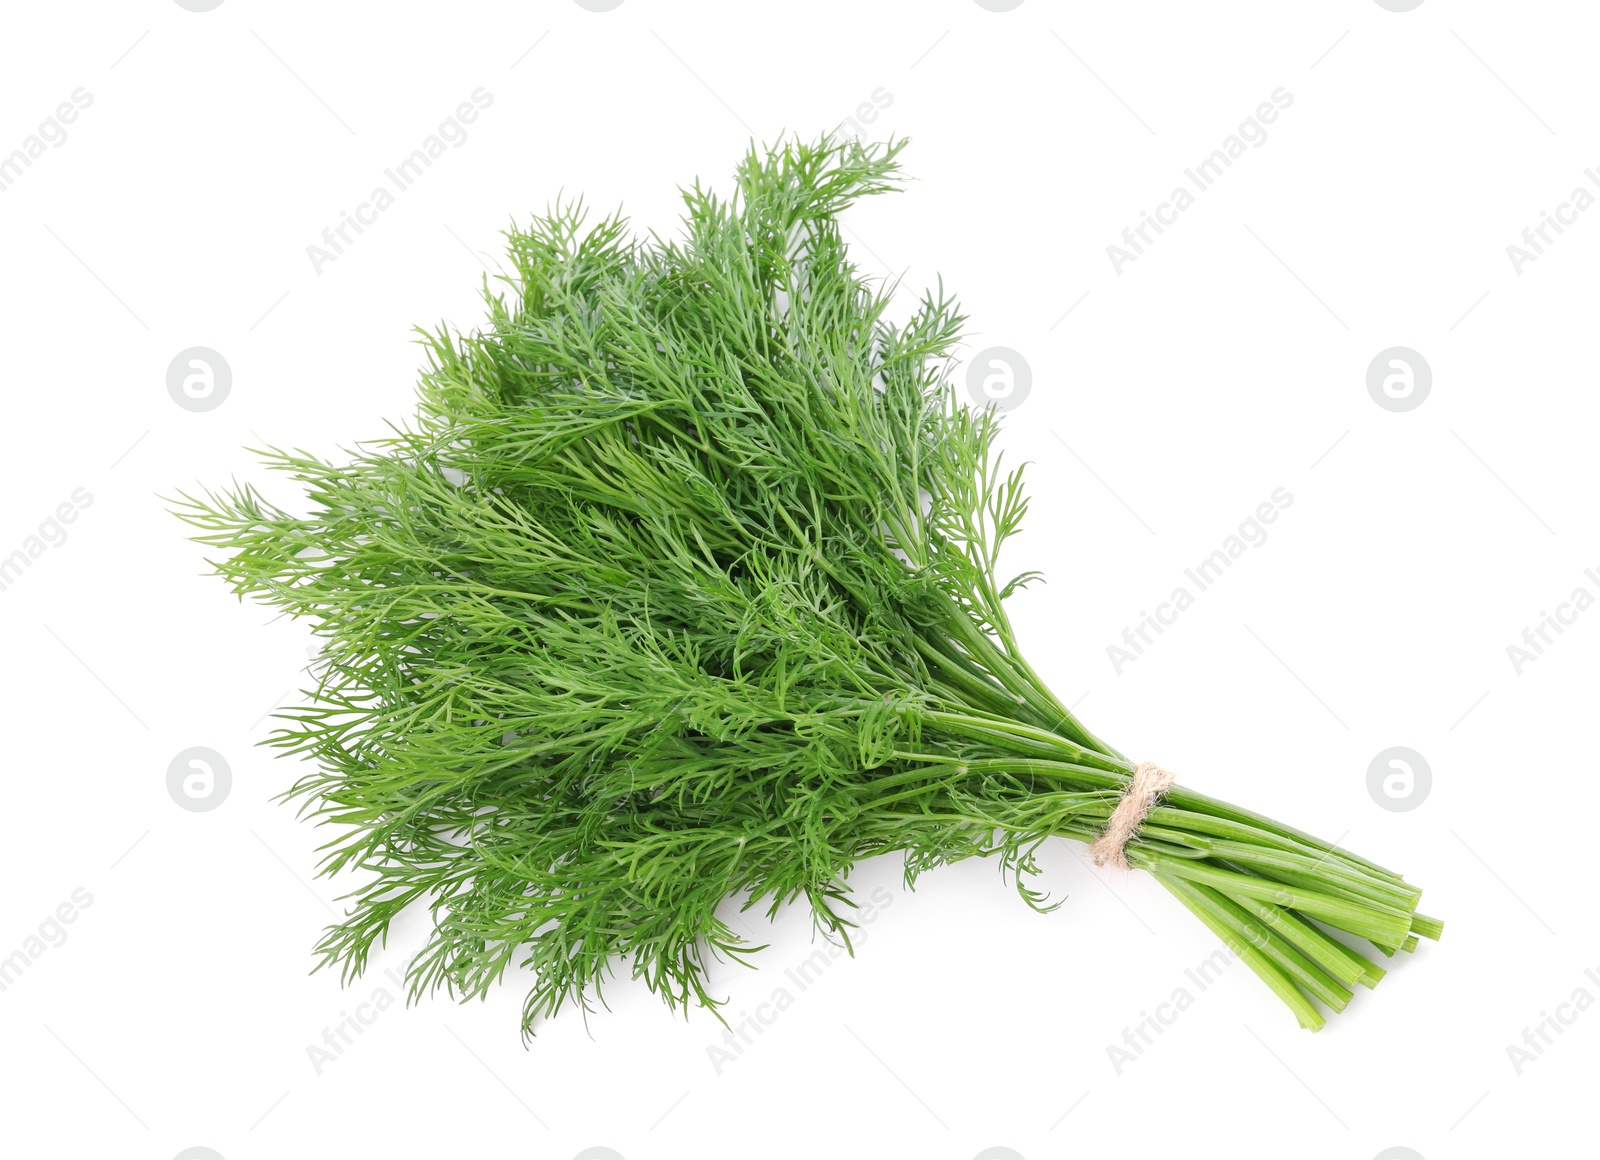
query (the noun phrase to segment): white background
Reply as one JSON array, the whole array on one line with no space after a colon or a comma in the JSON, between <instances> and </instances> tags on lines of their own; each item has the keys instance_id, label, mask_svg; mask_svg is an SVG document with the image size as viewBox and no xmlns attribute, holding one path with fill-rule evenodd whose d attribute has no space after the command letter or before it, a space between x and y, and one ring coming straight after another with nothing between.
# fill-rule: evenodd
<instances>
[{"instance_id":1,"label":"white background","mask_svg":"<svg viewBox=\"0 0 1600 1160\"><path fill-rule=\"evenodd\" d=\"M1371 3L1094 5L1031 1L999 14L966 0L749 4L631 0L604 14L568 2L345 5L229 0L201 15L166 0L8 6L0 84L0 155L18 147L80 85L94 102L0 197L6 380L0 557L20 548L78 487L93 501L0 597L7 764L0 957L19 949L78 887L93 901L0 995L0 1152L22 1156L169 1158L200 1145L227 1159L353 1154L692 1157L1125 1154L1500 1157L1575 1130L1593 1090L1600 1012L1586 1011L1518 1075L1506 1050L1580 988L1600 999L1600 941L1592 911L1597 613L1585 614L1519 676L1505 650L1600 566L1593 514L1597 212L1584 214L1518 274L1505 249L1600 167L1590 6L1428 2L1404 14ZM407 416L418 357L411 325L471 325L504 228L567 190L664 232L677 225L677 184L726 181L748 139L832 128L881 90L891 99L867 132L909 134L910 191L857 207L846 220L863 266L917 291L941 274L971 314L971 345L1020 351L1034 378L1004 440L1031 468L1034 510L1008 561L1051 578L1014 601L1037 668L1100 734L1205 790L1312 829L1407 873L1448 928L1313 1037L1236 964L1119 1074L1106 1051L1216 949L1216 940L1147 878L1096 872L1065 842L1046 851L1044 884L1066 904L1038 917L982 862L932 873L907 895L892 858L859 866L856 887L887 892L862 948L801 993L784 974L813 950L804 914L746 918L767 950L758 972L723 968L713 980L736 1016L786 987L795 1000L733 1063L712 1064L722 1028L704 1011L680 1019L624 974L595 1015L563 1014L524 1050L516 1024L525 978L476 1005L391 1006L319 1075L306 1051L421 944L414 923L351 991L307 968L343 884L310 879L320 835L273 801L298 771L254 746L304 677L309 632L230 598L159 496L259 475L241 445L272 441L330 454ZM1279 486L1295 498L1261 543L1119 676L1105 650ZM315 270L305 250L480 85L494 104L338 261ZM1281 85L1294 103L1137 261L1116 272L1105 251ZM180 810L165 788L169 761L190 746L212 747L232 766L232 793L210 813ZM1408 414L1382 410L1366 392L1367 363L1393 344L1424 354L1433 392ZM1367 763L1394 744L1426 755L1434 786L1419 808L1391 813L1367 794ZM193 414L167 395L167 364L195 344L221 351L234 377L222 406Z\"/></svg>"}]
</instances>

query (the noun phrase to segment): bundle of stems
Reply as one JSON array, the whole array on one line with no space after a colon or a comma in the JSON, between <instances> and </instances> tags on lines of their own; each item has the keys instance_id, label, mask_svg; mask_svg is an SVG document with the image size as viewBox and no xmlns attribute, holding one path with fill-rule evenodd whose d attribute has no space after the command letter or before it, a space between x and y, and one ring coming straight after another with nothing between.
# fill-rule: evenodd
<instances>
[{"instance_id":1,"label":"bundle of stems","mask_svg":"<svg viewBox=\"0 0 1600 1160\"><path fill-rule=\"evenodd\" d=\"M616 214L591 223L579 202L560 205L508 235L512 275L483 287L488 318L476 333L421 332L428 357L415 421L333 463L299 450L259 452L307 493L306 514L290 514L247 485L173 501L234 591L312 621L324 647L304 703L269 742L316 761L286 796L334 830L319 869L360 872L345 916L321 938L318 963L357 976L397 915L416 902L431 910L431 935L409 964L409 991L482 997L513 966L532 970L523 1033L570 1001L587 1007L620 963L674 1006L717 1004L705 985L710 961L754 952L718 914L730 896L771 912L803 897L823 933L850 943L849 870L862 857L901 852L908 887L927 869L972 856L996 856L1030 906L1051 908L1036 882L1038 848L1054 838L1095 839L1136 767L1079 723L1022 656L1003 602L1032 575L997 581L997 555L1028 509L1020 470L1002 470L996 412L962 405L949 376L964 319L940 284L898 325L886 317L895 286L870 283L849 259L837 217L859 197L895 189L902 141L867 145L827 138L748 151L731 198L688 187L683 237L636 239ZM1441 932L1403 878L1330 843L1178 785L1152 811L1125 851L1229 945L1310 1029L1385 972L1332 931L1360 937L1387 956Z\"/></svg>"}]
</instances>

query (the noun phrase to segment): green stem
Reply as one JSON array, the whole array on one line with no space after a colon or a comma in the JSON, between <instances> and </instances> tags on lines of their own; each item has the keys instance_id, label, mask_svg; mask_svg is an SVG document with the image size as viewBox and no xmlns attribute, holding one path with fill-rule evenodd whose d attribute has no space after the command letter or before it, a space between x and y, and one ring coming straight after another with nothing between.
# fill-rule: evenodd
<instances>
[{"instance_id":1,"label":"green stem","mask_svg":"<svg viewBox=\"0 0 1600 1160\"><path fill-rule=\"evenodd\" d=\"M1229 950L1246 963L1291 1010L1301 1026L1313 1031L1320 1030L1325 1022L1324 1018L1293 982L1287 977L1261 952L1236 937L1230 927L1203 893L1189 882L1157 873L1156 879L1222 940Z\"/></svg>"}]
</instances>

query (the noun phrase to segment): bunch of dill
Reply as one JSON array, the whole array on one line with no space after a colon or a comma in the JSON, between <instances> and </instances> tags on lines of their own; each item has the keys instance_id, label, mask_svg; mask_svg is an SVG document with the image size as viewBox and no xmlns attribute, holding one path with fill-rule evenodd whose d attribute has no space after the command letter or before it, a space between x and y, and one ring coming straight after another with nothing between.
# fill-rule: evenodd
<instances>
[{"instance_id":1,"label":"bunch of dill","mask_svg":"<svg viewBox=\"0 0 1600 1160\"><path fill-rule=\"evenodd\" d=\"M850 940L848 873L858 858L901 852L908 886L926 869L975 855L999 857L1030 905L1046 902L1028 883L1038 845L1057 836L1093 840L1128 784L1135 765L1086 730L1039 679L1018 648L1003 602L1027 577L996 579L997 554L1028 508L1019 470L1005 472L994 448L997 415L959 404L947 373L964 319L941 286L899 324L886 317L892 287L873 286L849 259L837 217L859 197L895 189L902 142L866 145L827 138L748 152L731 199L688 188L682 238L637 240L618 215L590 224L580 204L561 206L508 235L513 277L485 291L488 319L476 334L430 333L416 421L338 464L275 448L261 454L305 489L312 514L293 517L247 486L178 502L232 588L313 623L324 644L315 686L270 742L316 761L289 794L336 831L320 870L361 872L346 915L319 943L321 962L358 975L400 911L426 904L432 933L409 967L410 992L481 996L512 967L532 971L523 1032L570 1001L587 1005L621 962L673 1006L716 1003L705 987L708 958L754 951L717 914L730 895L770 909L803 898L825 934ZM1392 873L1300 832L1178 787L1149 816L1126 850L1234 948L1308 1027L1384 972L1323 928L1358 934L1389 954L1440 928L1414 911L1419 892Z\"/></svg>"}]
</instances>

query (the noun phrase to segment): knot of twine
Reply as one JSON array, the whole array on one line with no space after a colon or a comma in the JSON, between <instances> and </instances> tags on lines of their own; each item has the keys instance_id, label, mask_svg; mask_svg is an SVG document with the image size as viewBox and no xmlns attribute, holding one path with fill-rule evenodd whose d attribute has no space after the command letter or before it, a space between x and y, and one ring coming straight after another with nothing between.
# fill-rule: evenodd
<instances>
[{"instance_id":1,"label":"knot of twine","mask_svg":"<svg viewBox=\"0 0 1600 1160\"><path fill-rule=\"evenodd\" d=\"M1177 775L1147 761L1138 765L1122 798L1109 817L1106 828L1090 848L1096 866L1108 863L1125 870L1130 868L1123 850L1134 833L1176 779Z\"/></svg>"}]
</instances>

